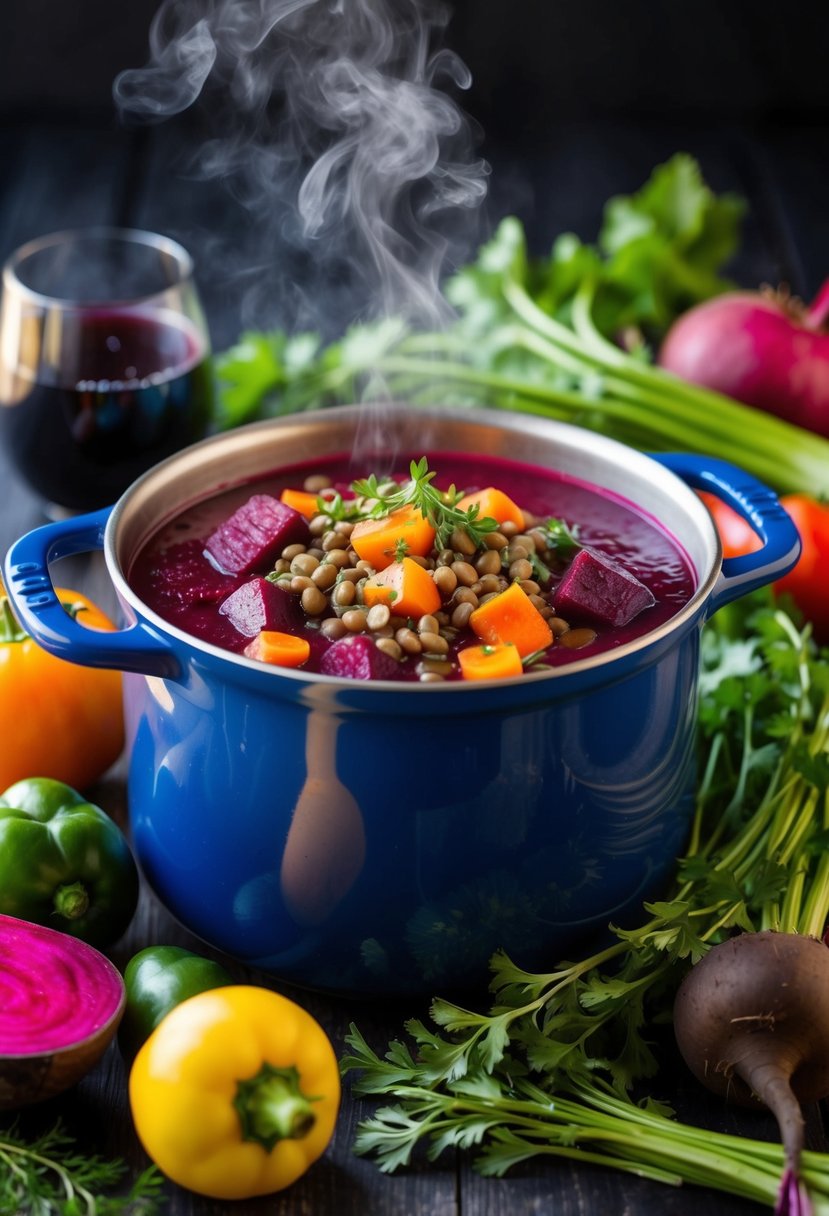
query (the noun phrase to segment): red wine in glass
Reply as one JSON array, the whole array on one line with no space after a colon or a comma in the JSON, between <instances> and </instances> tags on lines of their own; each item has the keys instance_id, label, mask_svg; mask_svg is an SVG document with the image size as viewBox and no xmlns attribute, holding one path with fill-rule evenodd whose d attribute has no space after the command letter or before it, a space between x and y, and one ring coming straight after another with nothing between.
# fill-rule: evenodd
<instances>
[{"instance_id":1,"label":"red wine in glass","mask_svg":"<svg viewBox=\"0 0 829 1216\"><path fill-rule=\"evenodd\" d=\"M144 470L206 434L212 409L213 383L207 334L189 274L178 275L190 265L185 253L181 268L169 255L169 243L164 242L165 258L158 259L158 248L142 234L113 235L110 230L101 238L111 258L113 241L123 275L137 259L146 261L134 289L118 300L116 281L108 303L97 269L89 264L86 279L81 264L72 275L79 285L70 301L41 292L47 268L37 267L38 292L22 289L7 271L4 277L4 308L0 340L5 342L0 373L0 436L19 474L47 501L69 511L88 510L113 503ZM94 238L83 233L88 258ZM158 269L172 281L152 279ZM92 298L88 304L74 297L85 294ZM10 342L10 329L17 333L17 342Z\"/></svg>"}]
</instances>

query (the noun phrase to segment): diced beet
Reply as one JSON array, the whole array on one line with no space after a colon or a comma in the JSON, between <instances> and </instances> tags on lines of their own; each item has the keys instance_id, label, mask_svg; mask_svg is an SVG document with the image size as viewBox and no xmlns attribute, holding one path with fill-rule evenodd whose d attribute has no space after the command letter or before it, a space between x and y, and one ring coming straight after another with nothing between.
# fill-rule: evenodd
<instances>
[{"instance_id":1,"label":"diced beet","mask_svg":"<svg viewBox=\"0 0 829 1216\"><path fill-rule=\"evenodd\" d=\"M244 574L269 565L287 545L308 542L310 535L306 519L298 512L270 495L256 494L240 507L211 534L206 543L206 550L219 568L227 572Z\"/></svg>"},{"instance_id":2,"label":"diced beet","mask_svg":"<svg viewBox=\"0 0 829 1216\"><path fill-rule=\"evenodd\" d=\"M238 583L238 578L218 572L204 556L202 542L195 540L188 540L165 549L163 561L152 567L149 573L149 585L156 595L156 602L161 606L172 608L186 608L199 603L217 603Z\"/></svg>"},{"instance_id":3,"label":"diced beet","mask_svg":"<svg viewBox=\"0 0 829 1216\"><path fill-rule=\"evenodd\" d=\"M584 548L575 557L561 580L554 597L556 613L569 621L583 620L614 627L624 626L642 611L655 603L655 598L650 590L628 571L603 554Z\"/></svg>"},{"instance_id":4,"label":"diced beet","mask_svg":"<svg viewBox=\"0 0 829 1216\"><path fill-rule=\"evenodd\" d=\"M301 631L306 619L298 596L264 578L256 577L244 583L228 596L220 605L219 612L227 617L237 631L247 637L255 637L262 629L291 633Z\"/></svg>"},{"instance_id":5,"label":"diced beet","mask_svg":"<svg viewBox=\"0 0 829 1216\"><path fill-rule=\"evenodd\" d=\"M319 670L326 675L363 680L372 680L395 679L399 674L397 662L379 649L371 638L361 635L344 637L332 643L322 656Z\"/></svg>"}]
</instances>

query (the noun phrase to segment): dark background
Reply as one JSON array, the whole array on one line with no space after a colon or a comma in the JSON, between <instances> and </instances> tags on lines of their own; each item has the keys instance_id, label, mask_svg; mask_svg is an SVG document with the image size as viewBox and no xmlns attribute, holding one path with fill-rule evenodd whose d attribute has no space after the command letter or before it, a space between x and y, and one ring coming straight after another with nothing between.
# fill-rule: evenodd
<instances>
[{"instance_id":1,"label":"dark background","mask_svg":"<svg viewBox=\"0 0 829 1216\"><path fill-rule=\"evenodd\" d=\"M796 294L813 295L829 265L829 224L824 220L822 190L829 154L829 76L825 60L829 20L817 0L788 5L737 0L456 0L446 40L471 69L473 85L460 101L479 129L477 150L492 164L483 228L510 211L525 221L531 248L544 252L557 233L571 229L590 241L596 236L606 198L638 189L655 165L680 150L694 154L715 191L735 190L750 202L735 278L748 284L785 281ZM192 185L188 160L204 138L205 105L151 129L122 124L112 102L112 83L118 72L147 62L149 26L159 0L75 0L0 0L0 259L22 241L55 227L100 222L98 217L156 229L178 238L194 252L216 348L230 344L245 326L275 324L308 328L307 320L279 306L286 275L299 279L272 230L261 234L223 181ZM271 266L270 285L252 285L249 267ZM479 238L481 218L469 219L470 250Z\"/></svg>"},{"instance_id":2,"label":"dark background","mask_svg":"<svg viewBox=\"0 0 829 1216\"><path fill-rule=\"evenodd\" d=\"M461 0L452 6L449 41L471 68L474 80L468 108L494 132L506 131L518 139L541 132L549 122L603 116L661 115L674 118L825 120L829 104L826 61L828 23L825 6L815 0L794 4L722 0ZM101 117L110 113L111 80L121 68L140 66L146 57L148 28L158 0L77 0L74 4L48 0L3 0L0 49L0 114L75 118L80 112Z\"/></svg>"}]
</instances>

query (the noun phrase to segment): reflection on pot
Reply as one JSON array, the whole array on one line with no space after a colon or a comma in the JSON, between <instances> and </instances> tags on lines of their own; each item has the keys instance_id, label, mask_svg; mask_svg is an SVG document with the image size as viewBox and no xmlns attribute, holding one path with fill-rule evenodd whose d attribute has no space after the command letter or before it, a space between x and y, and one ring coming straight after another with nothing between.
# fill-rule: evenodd
<instances>
[{"instance_id":1,"label":"reflection on pot","mask_svg":"<svg viewBox=\"0 0 829 1216\"><path fill-rule=\"evenodd\" d=\"M365 861L366 843L363 817L356 800L336 774L336 738L340 723L332 714L312 709L307 720L306 759L307 775L293 811L280 867L281 893L288 912L299 925L312 926L324 923L349 892L360 875Z\"/></svg>"}]
</instances>

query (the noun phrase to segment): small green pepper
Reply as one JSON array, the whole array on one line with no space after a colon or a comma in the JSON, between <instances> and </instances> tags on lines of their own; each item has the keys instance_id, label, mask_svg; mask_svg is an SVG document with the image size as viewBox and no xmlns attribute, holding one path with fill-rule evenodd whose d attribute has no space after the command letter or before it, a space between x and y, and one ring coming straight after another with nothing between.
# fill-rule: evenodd
<instances>
[{"instance_id":1,"label":"small green pepper","mask_svg":"<svg viewBox=\"0 0 829 1216\"><path fill-rule=\"evenodd\" d=\"M137 867L128 843L119 826L102 810L66 784L49 778L32 778L16 782L0 796L0 912L66 932L100 949L116 941L129 925L137 907L139 884Z\"/></svg>"},{"instance_id":2,"label":"small green pepper","mask_svg":"<svg viewBox=\"0 0 829 1216\"><path fill-rule=\"evenodd\" d=\"M155 1028L173 1008L188 998L210 989L231 985L234 981L221 964L176 946L150 946L137 953L127 964L124 974L127 1000L118 1035L119 1048L126 1059L131 1060Z\"/></svg>"}]
</instances>

